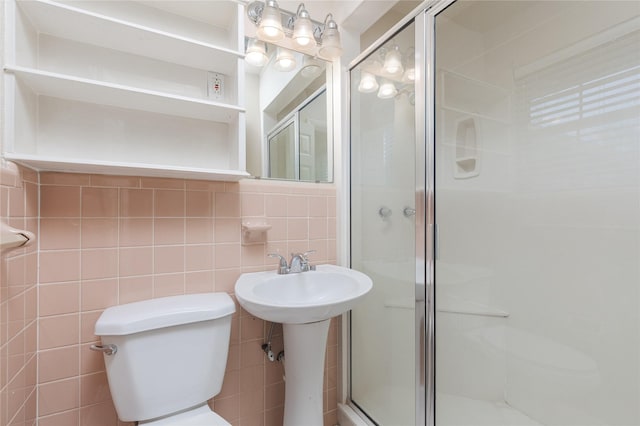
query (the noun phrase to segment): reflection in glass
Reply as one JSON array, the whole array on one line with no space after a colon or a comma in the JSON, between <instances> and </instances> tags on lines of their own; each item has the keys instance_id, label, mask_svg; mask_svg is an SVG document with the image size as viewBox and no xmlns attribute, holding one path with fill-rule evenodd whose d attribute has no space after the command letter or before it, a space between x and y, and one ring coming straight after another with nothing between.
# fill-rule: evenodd
<instances>
[{"instance_id":1,"label":"reflection in glass","mask_svg":"<svg viewBox=\"0 0 640 426\"><path fill-rule=\"evenodd\" d=\"M402 57L398 46L394 45L385 56L384 64L383 67L387 74L394 76L400 75L404 72L404 68L402 64Z\"/></svg>"},{"instance_id":2,"label":"reflection in glass","mask_svg":"<svg viewBox=\"0 0 640 426\"><path fill-rule=\"evenodd\" d=\"M391 81L387 80L383 80L379 87L377 96L381 99L387 99L395 97L398 92L395 84Z\"/></svg>"},{"instance_id":3,"label":"reflection in glass","mask_svg":"<svg viewBox=\"0 0 640 426\"><path fill-rule=\"evenodd\" d=\"M314 182L330 182L333 178L333 148L331 122L330 117L332 109L330 103L332 64L321 59L268 44L265 49L269 59L262 69L248 62L254 53L264 53L264 49L256 49L265 43L247 39L246 92L246 117L247 171L256 177L303 180ZM283 129L283 124L292 119L298 123L300 119L297 115L302 111L308 111L307 116L302 118L307 124L302 127L309 137L305 138L302 154L309 156L303 159L302 167L306 170L300 173L300 160L297 156L300 139L300 135L296 133L290 143L295 149L295 156L292 167L287 166L288 174L283 172L283 162L279 159L280 171L275 175L270 175L270 169L276 170L271 163L269 156L271 138ZM309 146L309 151L304 150L305 146ZM293 69L286 71L293 65ZM280 141L279 145L286 145Z\"/></svg>"},{"instance_id":4,"label":"reflection in glass","mask_svg":"<svg viewBox=\"0 0 640 426\"><path fill-rule=\"evenodd\" d=\"M266 46L264 42L260 40L252 39L248 39L245 60L250 64L257 67L261 67L265 65L269 59L266 52Z\"/></svg>"},{"instance_id":5,"label":"reflection in glass","mask_svg":"<svg viewBox=\"0 0 640 426\"><path fill-rule=\"evenodd\" d=\"M300 110L299 115L299 164L300 180L314 182L329 182L329 169L328 156L329 150L327 144L327 125L326 116L327 106L326 99L326 89Z\"/></svg>"},{"instance_id":6,"label":"reflection in glass","mask_svg":"<svg viewBox=\"0 0 640 426\"><path fill-rule=\"evenodd\" d=\"M296 60L292 51L283 48L277 47L277 53L275 61L275 66L278 71L290 71L294 70L297 65Z\"/></svg>"},{"instance_id":7,"label":"reflection in glass","mask_svg":"<svg viewBox=\"0 0 640 426\"><path fill-rule=\"evenodd\" d=\"M269 173L269 178L298 180L310 182L331 182L332 174L330 156L331 150L328 143L326 111L327 107L327 97L326 90L322 89L318 94L314 94L277 125L268 137L269 152L268 152L270 168Z\"/></svg>"},{"instance_id":8,"label":"reflection in glass","mask_svg":"<svg viewBox=\"0 0 640 426\"><path fill-rule=\"evenodd\" d=\"M376 77L372 74L362 70L361 75L360 82L358 87L358 91L364 93L370 93L378 90L379 86Z\"/></svg>"},{"instance_id":9,"label":"reflection in glass","mask_svg":"<svg viewBox=\"0 0 640 426\"><path fill-rule=\"evenodd\" d=\"M292 180L297 178L296 173L296 151L295 147L296 143L296 131L294 122L290 121L271 135L268 140L269 176L275 178Z\"/></svg>"}]
</instances>

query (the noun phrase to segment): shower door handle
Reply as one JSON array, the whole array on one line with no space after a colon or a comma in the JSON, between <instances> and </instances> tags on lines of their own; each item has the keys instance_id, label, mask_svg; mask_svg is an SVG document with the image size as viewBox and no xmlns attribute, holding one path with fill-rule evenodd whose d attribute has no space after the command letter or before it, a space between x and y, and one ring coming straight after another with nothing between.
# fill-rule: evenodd
<instances>
[{"instance_id":1,"label":"shower door handle","mask_svg":"<svg viewBox=\"0 0 640 426\"><path fill-rule=\"evenodd\" d=\"M415 215L416 214L416 210L413 208L409 207L405 207L403 210L403 212L404 216L408 218Z\"/></svg>"}]
</instances>

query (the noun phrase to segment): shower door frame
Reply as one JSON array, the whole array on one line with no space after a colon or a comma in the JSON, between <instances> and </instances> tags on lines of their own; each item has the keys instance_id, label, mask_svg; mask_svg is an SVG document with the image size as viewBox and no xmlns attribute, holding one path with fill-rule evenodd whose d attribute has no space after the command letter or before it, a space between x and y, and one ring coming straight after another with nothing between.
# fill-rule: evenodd
<instances>
[{"instance_id":1,"label":"shower door frame","mask_svg":"<svg viewBox=\"0 0 640 426\"><path fill-rule=\"evenodd\" d=\"M435 170L434 166L435 128L435 57L434 46L435 16L457 0L427 0L421 4L354 59L349 65L347 75L347 87L352 87L351 72L369 56L385 43L411 23L415 24L416 79L415 86L415 177L416 236L425 236L415 240L415 262L423 261L424 268L420 271L416 267L415 322L415 370L416 374L415 387L415 413L416 425L435 426L435 294L434 289L437 228L435 222ZM349 312L344 328L345 342L344 351L347 360L345 364L346 376L346 399L349 406L369 424L373 424L357 405L351 400L352 392L350 367L351 363L351 333ZM346 180L345 197L350 200L350 154L346 154L344 163ZM347 123L351 123L351 99L349 89L346 101ZM351 246L350 223L346 228L347 247ZM345 153L349 153L349 148L345 148Z\"/></svg>"},{"instance_id":2,"label":"shower door frame","mask_svg":"<svg viewBox=\"0 0 640 426\"><path fill-rule=\"evenodd\" d=\"M435 136L436 92L436 79L435 24L436 16L458 0L437 0L415 20L421 22L419 26L422 30L424 43L423 49L424 57L421 63L424 65L424 72L420 74L424 79L424 123L425 169L424 173L425 181L425 249L426 253L425 262L425 282L427 295L426 324L425 336L426 342L426 352L425 367L426 371L425 418L425 426L436 426L435 399L436 395L435 382L435 336L436 330L435 325L435 282L436 276L435 265L438 241L435 204L435 152L436 140Z\"/></svg>"}]
</instances>

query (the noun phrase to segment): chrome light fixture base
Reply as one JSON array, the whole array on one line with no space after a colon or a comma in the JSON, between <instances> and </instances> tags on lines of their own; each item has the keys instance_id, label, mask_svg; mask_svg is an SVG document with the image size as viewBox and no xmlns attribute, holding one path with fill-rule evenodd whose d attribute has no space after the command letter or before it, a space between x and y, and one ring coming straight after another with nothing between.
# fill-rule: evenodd
<instances>
[{"instance_id":1,"label":"chrome light fixture base","mask_svg":"<svg viewBox=\"0 0 640 426\"><path fill-rule=\"evenodd\" d=\"M333 18L332 14L328 14L323 23L311 19L303 3L298 6L296 14L279 8L276 0L267 0L267 2L255 1L248 4L246 8L247 17L258 27L257 37L268 42L277 42L287 37L292 39L294 45L303 51L318 48L319 55L325 59L332 60L340 56L342 52L342 48L337 24ZM260 31L267 16L271 19L273 10L278 10L280 17L279 23L284 35L278 39L265 36L264 31Z\"/></svg>"}]
</instances>

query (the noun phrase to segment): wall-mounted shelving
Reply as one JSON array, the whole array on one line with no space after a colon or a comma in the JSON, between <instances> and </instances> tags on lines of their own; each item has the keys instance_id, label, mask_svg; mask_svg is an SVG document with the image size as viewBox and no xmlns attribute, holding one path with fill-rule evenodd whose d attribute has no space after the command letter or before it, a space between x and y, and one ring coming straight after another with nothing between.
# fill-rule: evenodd
<instances>
[{"instance_id":1,"label":"wall-mounted shelving","mask_svg":"<svg viewBox=\"0 0 640 426\"><path fill-rule=\"evenodd\" d=\"M175 116L228 123L233 122L244 109L234 105L152 91L129 86L104 82L33 69L7 66L4 71L15 75L18 80L30 88L35 94L81 102L94 103Z\"/></svg>"},{"instance_id":2,"label":"wall-mounted shelving","mask_svg":"<svg viewBox=\"0 0 640 426\"><path fill-rule=\"evenodd\" d=\"M5 5L5 120L4 157L43 170L177 177L192 177L215 180L236 180L248 175L245 170L244 107L244 55L243 6L233 1L200 2L152 1L92 1L6 0ZM211 72L220 75L225 88L221 93L212 93L207 86Z\"/></svg>"}]
</instances>

